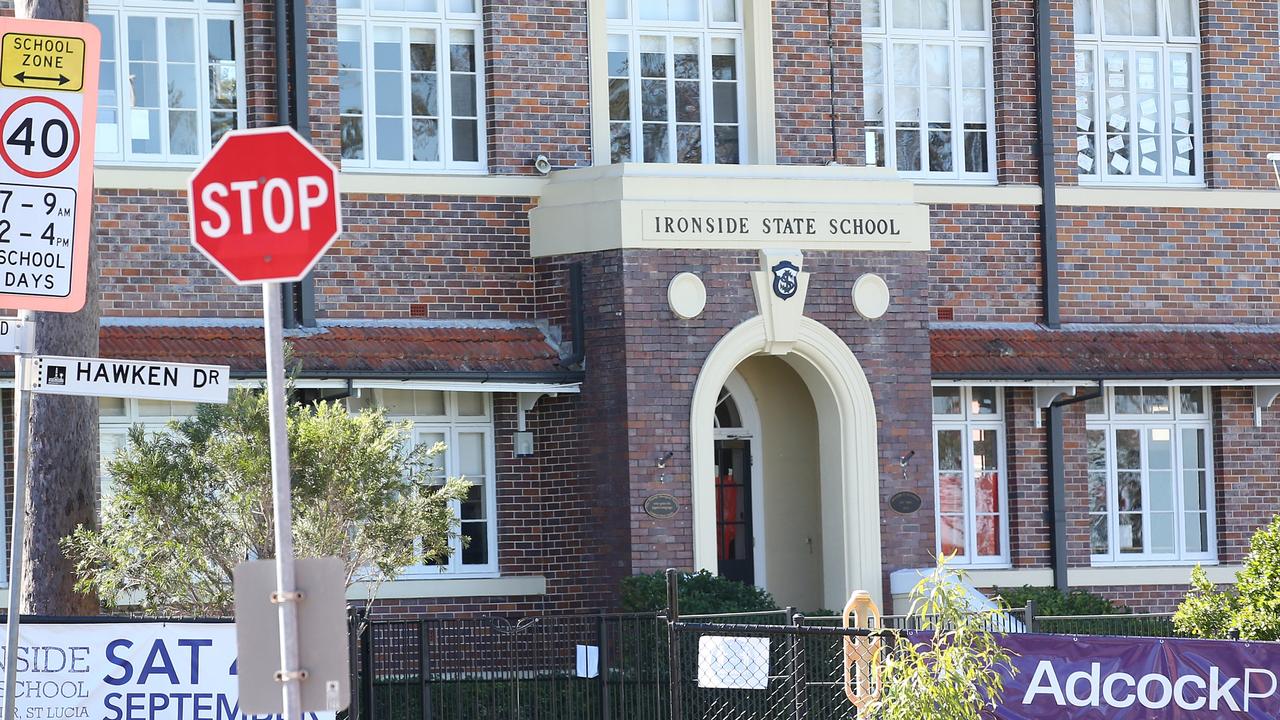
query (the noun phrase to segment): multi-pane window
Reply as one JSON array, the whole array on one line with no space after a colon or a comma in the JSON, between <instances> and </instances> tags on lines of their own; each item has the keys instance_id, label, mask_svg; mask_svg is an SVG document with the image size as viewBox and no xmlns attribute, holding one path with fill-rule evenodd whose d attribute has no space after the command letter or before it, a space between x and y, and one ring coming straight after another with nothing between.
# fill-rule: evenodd
<instances>
[{"instance_id":1,"label":"multi-pane window","mask_svg":"<svg viewBox=\"0 0 1280 720\"><path fill-rule=\"evenodd\" d=\"M607 4L608 40L607 58L609 127L612 162L683 163L740 163L745 161L744 133L743 28L740 0L609 0Z\"/></svg>"},{"instance_id":2,"label":"multi-pane window","mask_svg":"<svg viewBox=\"0 0 1280 720\"><path fill-rule=\"evenodd\" d=\"M1117 182L1198 182L1201 177L1199 54L1197 4L1191 0L1075 0L1076 156L1079 176L1088 179Z\"/></svg>"},{"instance_id":3,"label":"multi-pane window","mask_svg":"<svg viewBox=\"0 0 1280 720\"><path fill-rule=\"evenodd\" d=\"M1211 431L1209 390L1201 386L1114 387L1087 405L1088 486L1092 557L1095 563L1209 560L1215 558Z\"/></svg>"},{"instance_id":4,"label":"multi-pane window","mask_svg":"<svg viewBox=\"0 0 1280 720\"><path fill-rule=\"evenodd\" d=\"M194 403L151 400L132 400L104 397L99 399L100 431L100 491L103 498L109 496L111 480L107 466L127 444L130 428L140 425L148 434L166 431L170 422L184 420L194 415L196 408Z\"/></svg>"},{"instance_id":5,"label":"multi-pane window","mask_svg":"<svg viewBox=\"0 0 1280 720\"><path fill-rule=\"evenodd\" d=\"M995 387L938 386L933 388L933 423L935 446L935 485L939 552L960 564L973 565L1007 564L1009 560L1007 520L1004 436L1001 390Z\"/></svg>"},{"instance_id":6,"label":"multi-pane window","mask_svg":"<svg viewBox=\"0 0 1280 720\"><path fill-rule=\"evenodd\" d=\"M994 177L994 105L992 99L992 45L989 14L990 3L983 0L873 0L863 5L864 110L867 164L895 168L905 176L993 181Z\"/></svg>"},{"instance_id":7,"label":"multi-pane window","mask_svg":"<svg viewBox=\"0 0 1280 720\"><path fill-rule=\"evenodd\" d=\"M484 170L483 49L479 0L339 0L338 48L340 117L343 167L350 168L452 170Z\"/></svg>"},{"instance_id":8,"label":"multi-pane window","mask_svg":"<svg viewBox=\"0 0 1280 720\"><path fill-rule=\"evenodd\" d=\"M491 404L491 395L486 393L400 390L363 390L365 401L384 408L390 418L411 420L413 424L412 443L429 446L444 443L447 449L433 460L433 478L442 485L447 477L458 477L471 485L467 497L453 504L453 510L460 521L460 537L452 538L450 559L439 565L410 567L404 574L408 577L432 577L444 572L452 574L492 574L497 572L496 482Z\"/></svg>"},{"instance_id":9,"label":"multi-pane window","mask_svg":"<svg viewBox=\"0 0 1280 720\"><path fill-rule=\"evenodd\" d=\"M95 151L99 161L125 161L195 163L229 130L244 126L243 56L240 3L232 0L94 0L88 8L88 19L102 32L102 53Z\"/></svg>"}]
</instances>

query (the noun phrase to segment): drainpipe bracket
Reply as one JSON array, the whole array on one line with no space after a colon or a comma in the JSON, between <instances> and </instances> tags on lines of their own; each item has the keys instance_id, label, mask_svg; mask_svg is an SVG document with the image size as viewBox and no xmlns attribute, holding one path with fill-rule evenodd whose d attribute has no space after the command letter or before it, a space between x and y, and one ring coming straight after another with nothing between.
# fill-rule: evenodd
<instances>
[{"instance_id":1,"label":"drainpipe bracket","mask_svg":"<svg viewBox=\"0 0 1280 720\"><path fill-rule=\"evenodd\" d=\"M1057 386L1035 387L1035 398L1036 406L1035 425L1036 429L1043 427L1043 415L1041 411L1049 408L1056 402L1067 397L1076 396L1077 390L1074 385L1068 386L1061 385Z\"/></svg>"},{"instance_id":2,"label":"drainpipe bracket","mask_svg":"<svg viewBox=\"0 0 1280 720\"><path fill-rule=\"evenodd\" d=\"M1280 395L1280 385L1254 385L1254 421L1255 427L1262 427L1262 412L1270 407Z\"/></svg>"}]
</instances>

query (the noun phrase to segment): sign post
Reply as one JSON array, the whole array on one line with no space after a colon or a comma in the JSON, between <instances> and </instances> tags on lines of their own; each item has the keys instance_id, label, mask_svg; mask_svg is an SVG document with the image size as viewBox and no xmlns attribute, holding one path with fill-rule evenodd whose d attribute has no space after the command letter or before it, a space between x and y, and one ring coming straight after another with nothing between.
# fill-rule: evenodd
<instances>
[{"instance_id":1,"label":"sign post","mask_svg":"<svg viewBox=\"0 0 1280 720\"><path fill-rule=\"evenodd\" d=\"M273 492L276 590L270 599L278 607L280 666L274 677L280 683L284 720L296 720L302 711L327 709L302 707L301 684L309 675L299 664L298 604L303 598L297 590L291 524L291 487L286 422L281 283L302 280L341 232L340 210L337 200L337 169L288 126L228 132L189 180L192 243L237 284L262 284Z\"/></svg>"},{"instance_id":2,"label":"sign post","mask_svg":"<svg viewBox=\"0 0 1280 720\"><path fill-rule=\"evenodd\" d=\"M93 24L7 18L0 20L0 244L0 308L24 311L75 312L83 307L86 297L93 187L92 178L101 35ZM14 507L11 534L4 697L4 720L13 720L22 587L22 544L24 531L30 401L22 358L32 351L33 318L0 321L0 352L15 354L14 435Z\"/></svg>"}]
</instances>

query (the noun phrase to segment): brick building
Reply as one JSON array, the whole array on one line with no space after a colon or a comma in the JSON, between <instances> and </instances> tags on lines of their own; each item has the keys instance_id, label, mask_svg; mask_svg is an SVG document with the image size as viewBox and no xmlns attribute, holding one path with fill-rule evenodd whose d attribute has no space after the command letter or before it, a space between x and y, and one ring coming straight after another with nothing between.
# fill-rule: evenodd
<instances>
[{"instance_id":1,"label":"brick building","mask_svg":"<svg viewBox=\"0 0 1280 720\"><path fill-rule=\"evenodd\" d=\"M225 129L292 121L341 167L346 234L287 302L305 389L414 420L417 442L448 442L447 470L476 483L459 510L470 545L443 567L417 568L383 591L385 612L563 611L612 605L620 577L670 567L709 569L763 586L799 608L837 607L857 587L890 601L895 571L929 566L937 553L955 554L980 586L1052 585L1092 589L1141 610L1170 610L1196 562L1225 583L1242 560L1250 533L1274 514L1280 444L1280 326L1273 324L1280 258L1271 241L1280 228L1267 152L1280 149L1280 12L1274 3L1174 0L549 0L535 2L464 0L89 0L89 17L104 33L97 176L103 355L227 363L246 381L263 376L257 291L231 285L187 243L184 186L191 171ZM157 403L103 401L103 453L118 446L129 424L157 425L191 408Z\"/></svg>"}]
</instances>

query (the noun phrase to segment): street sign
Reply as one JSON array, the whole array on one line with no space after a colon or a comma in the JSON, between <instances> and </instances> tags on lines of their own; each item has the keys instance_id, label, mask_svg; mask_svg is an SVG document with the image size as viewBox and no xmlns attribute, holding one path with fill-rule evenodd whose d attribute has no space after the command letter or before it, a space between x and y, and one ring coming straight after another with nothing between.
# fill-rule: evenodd
<instances>
[{"instance_id":1,"label":"street sign","mask_svg":"<svg viewBox=\"0 0 1280 720\"><path fill-rule=\"evenodd\" d=\"M288 126L227 132L189 181L190 224L193 244L238 284L301 281L341 232L336 168Z\"/></svg>"},{"instance_id":2,"label":"street sign","mask_svg":"<svg viewBox=\"0 0 1280 720\"><path fill-rule=\"evenodd\" d=\"M133 398L222 404L228 402L230 367L224 366L68 357L40 356L21 359L26 365L24 390L45 394Z\"/></svg>"},{"instance_id":3,"label":"street sign","mask_svg":"<svg viewBox=\"0 0 1280 720\"><path fill-rule=\"evenodd\" d=\"M85 303L93 191L92 176L100 48L99 31L89 23L0 18L0 308L68 312L78 311Z\"/></svg>"},{"instance_id":4,"label":"street sign","mask_svg":"<svg viewBox=\"0 0 1280 720\"><path fill-rule=\"evenodd\" d=\"M0 354L25 354L33 352L34 340L34 326L32 322L15 318L0 318Z\"/></svg>"},{"instance_id":5,"label":"street sign","mask_svg":"<svg viewBox=\"0 0 1280 720\"><path fill-rule=\"evenodd\" d=\"M300 669L306 673L301 680L301 712L338 712L350 704L349 649L347 633L344 565L339 558L298 558L295 564L298 617ZM281 667L279 614L275 597L276 587L275 562L266 560L241 563L233 572L236 629L238 649L239 711L251 715L278 715L283 712L281 682L275 678Z\"/></svg>"}]
</instances>

